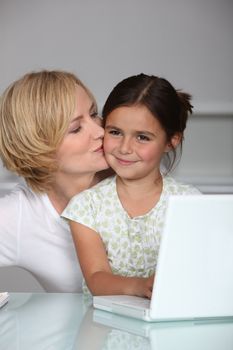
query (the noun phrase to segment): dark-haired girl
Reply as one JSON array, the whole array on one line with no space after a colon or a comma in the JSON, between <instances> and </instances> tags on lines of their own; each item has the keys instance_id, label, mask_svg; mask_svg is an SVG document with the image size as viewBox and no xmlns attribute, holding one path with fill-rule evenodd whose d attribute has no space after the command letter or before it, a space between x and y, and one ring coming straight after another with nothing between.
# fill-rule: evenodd
<instances>
[{"instance_id":1,"label":"dark-haired girl","mask_svg":"<svg viewBox=\"0 0 233 350\"><path fill-rule=\"evenodd\" d=\"M165 79L159 77L140 74L126 79L117 84L110 94L103 108L103 120L105 128L104 149L106 159L111 168L115 171L116 175L77 195L71 201L63 214L69 220L85 281L87 286L93 295L114 294L124 294L151 297L153 283L167 203L169 196L175 194L183 195L190 194L199 194L198 190L191 186L179 183L168 175L177 160L177 152L182 146L183 134L185 129L188 116L192 111L191 98L189 94L177 90ZM165 160L165 171L161 172L161 162Z\"/></svg>"}]
</instances>

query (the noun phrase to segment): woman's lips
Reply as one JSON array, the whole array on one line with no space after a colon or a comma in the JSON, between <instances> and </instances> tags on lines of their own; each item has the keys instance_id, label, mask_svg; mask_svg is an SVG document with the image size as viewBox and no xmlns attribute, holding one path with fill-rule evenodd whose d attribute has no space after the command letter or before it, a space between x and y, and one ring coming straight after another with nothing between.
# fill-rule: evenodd
<instances>
[{"instance_id":1,"label":"woman's lips","mask_svg":"<svg viewBox=\"0 0 233 350\"><path fill-rule=\"evenodd\" d=\"M93 151L95 152L103 152L103 146L102 146L98 147L98 148Z\"/></svg>"}]
</instances>

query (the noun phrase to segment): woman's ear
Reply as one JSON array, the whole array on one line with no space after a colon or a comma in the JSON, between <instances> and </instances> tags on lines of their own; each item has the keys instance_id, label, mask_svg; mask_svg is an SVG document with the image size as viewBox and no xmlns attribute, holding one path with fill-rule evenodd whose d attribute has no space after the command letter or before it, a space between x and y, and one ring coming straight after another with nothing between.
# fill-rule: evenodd
<instances>
[{"instance_id":1,"label":"woman's ear","mask_svg":"<svg viewBox=\"0 0 233 350\"><path fill-rule=\"evenodd\" d=\"M183 136L182 133L175 133L172 137L170 141L171 142L168 142L166 147L165 152L168 152L173 149L176 149L178 145L179 145L181 141Z\"/></svg>"}]
</instances>

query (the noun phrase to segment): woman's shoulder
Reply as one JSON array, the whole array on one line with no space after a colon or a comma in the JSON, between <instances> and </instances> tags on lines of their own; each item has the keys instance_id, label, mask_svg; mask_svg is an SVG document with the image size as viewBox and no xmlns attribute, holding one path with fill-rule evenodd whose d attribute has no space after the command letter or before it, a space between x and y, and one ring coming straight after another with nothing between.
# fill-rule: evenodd
<instances>
[{"instance_id":1,"label":"woman's shoulder","mask_svg":"<svg viewBox=\"0 0 233 350\"><path fill-rule=\"evenodd\" d=\"M196 187L191 184L179 181L170 176L164 176L163 179L164 187L164 191L168 194L180 195L185 194L201 194L201 193Z\"/></svg>"},{"instance_id":2,"label":"woman's shoulder","mask_svg":"<svg viewBox=\"0 0 233 350\"><path fill-rule=\"evenodd\" d=\"M0 206L1 210L9 210L13 212L14 208L19 208L19 206L30 207L38 206L38 202L42 202L42 197L45 195L38 194L33 191L26 183L22 182L21 182L12 187L9 191L5 191L4 195L0 198Z\"/></svg>"},{"instance_id":3,"label":"woman's shoulder","mask_svg":"<svg viewBox=\"0 0 233 350\"><path fill-rule=\"evenodd\" d=\"M23 185L19 184L18 184L9 190L5 191L4 195L0 198L0 215L1 219L0 224L0 229L1 233L6 232L12 231L16 229L15 226L16 225L21 214L22 202L26 200L25 198L26 194L25 193L26 189Z\"/></svg>"},{"instance_id":4,"label":"woman's shoulder","mask_svg":"<svg viewBox=\"0 0 233 350\"><path fill-rule=\"evenodd\" d=\"M17 201L22 195L27 196L26 191L27 193L27 187L22 184L18 184L20 183L16 184L10 188L3 188L0 198L0 204L3 203L9 203Z\"/></svg>"}]
</instances>

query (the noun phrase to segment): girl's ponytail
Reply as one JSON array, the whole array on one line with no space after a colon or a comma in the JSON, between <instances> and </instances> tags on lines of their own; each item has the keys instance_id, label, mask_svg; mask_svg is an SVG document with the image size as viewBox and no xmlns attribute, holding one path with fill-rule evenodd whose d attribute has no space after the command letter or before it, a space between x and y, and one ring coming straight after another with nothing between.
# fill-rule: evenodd
<instances>
[{"instance_id":1,"label":"girl's ponytail","mask_svg":"<svg viewBox=\"0 0 233 350\"><path fill-rule=\"evenodd\" d=\"M180 90L176 90L180 105L180 129L179 131L183 133L184 129L185 131L187 121L189 114L192 114L192 111L193 107L191 103L190 102L192 98L192 97L190 94L183 92Z\"/></svg>"}]
</instances>

